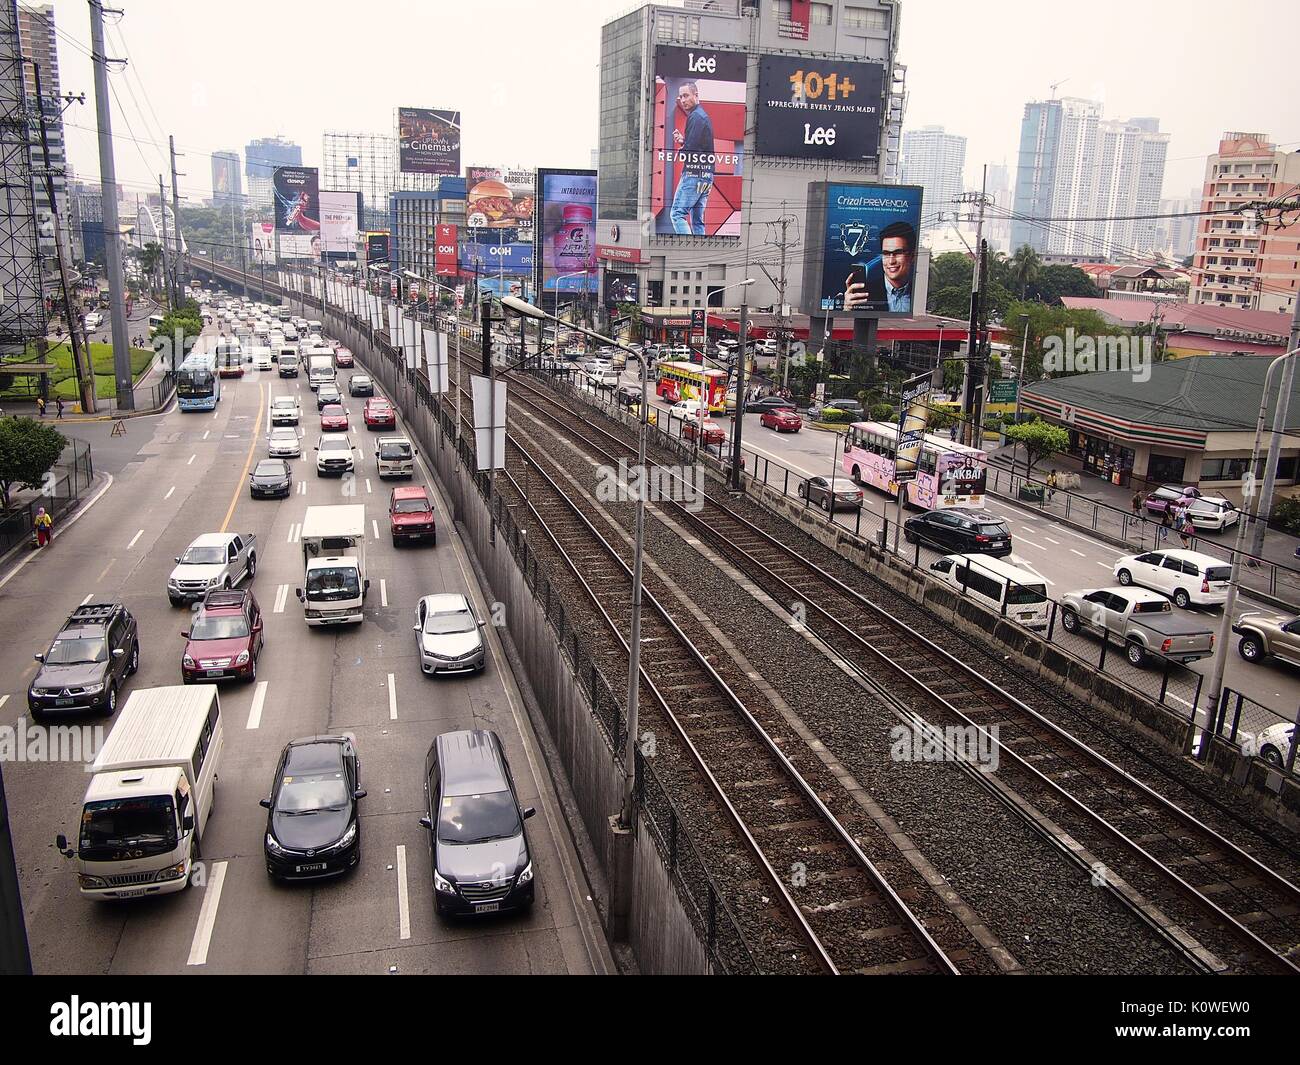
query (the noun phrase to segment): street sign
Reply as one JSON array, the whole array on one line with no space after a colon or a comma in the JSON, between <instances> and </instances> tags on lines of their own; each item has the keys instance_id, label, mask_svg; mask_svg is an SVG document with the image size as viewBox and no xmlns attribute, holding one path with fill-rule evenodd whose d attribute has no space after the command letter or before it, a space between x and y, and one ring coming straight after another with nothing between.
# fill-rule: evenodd
<instances>
[{"instance_id":1,"label":"street sign","mask_svg":"<svg viewBox=\"0 0 1300 1065\"><path fill-rule=\"evenodd\" d=\"M1013 379L1000 379L991 383L988 399L989 403L1015 403L1017 396L1017 381Z\"/></svg>"}]
</instances>

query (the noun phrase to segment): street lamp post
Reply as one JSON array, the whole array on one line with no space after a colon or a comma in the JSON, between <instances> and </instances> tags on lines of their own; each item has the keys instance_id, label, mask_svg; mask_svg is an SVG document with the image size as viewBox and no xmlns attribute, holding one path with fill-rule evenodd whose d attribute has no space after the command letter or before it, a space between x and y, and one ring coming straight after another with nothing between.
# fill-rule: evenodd
<instances>
[{"instance_id":1,"label":"street lamp post","mask_svg":"<svg viewBox=\"0 0 1300 1065\"><path fill-rule=\"evenodd\" d=\"M1247 522L1244 517L1239 522L1230 571L1229 585L1217 636L1217 644L1205 707L1205 722L1204 735L1197 756L1201 761L1207 758L1212 734L1220 702L1234 608L1238 592L1242 553L1246 536ZM1284 365L1291 366L1290 360L1300 351L1299 345L1272 360L1266 372L1261 395L1249 474L1252 479L1246 482L1253 494L1253 475L1258 466L1269 395L1275 371ZM1195 739L1196 721L1193 713L1184 745L1184 753L1192 753Z\"/></svg>"},{"instance_id":2,"label":"street lamp post","mask_svg":"<svg viewBox=\"0 0 1300 1065\"><path fill-rule=\"evenodd\" d=\"M456 459L458 467L460 462L461 400L460 376L461 372L461 325L458 313L456 329L456 380L454 385L456 406L455 423ZM452 295L454 300L456 294L455 289L443 283L425 278L410 271L406 270L408 276L446 292ZM490 338L485 338L485 342L490 342Z\"/></svg>"},{"instance_id":3,"label":"street lamp post","mask_svg":"<svg viewBox=\"0 0 1300 1065\"><path fill-rule=\"evenodd\" d=\"M739 336L736 409L733 422L730 485L732 491L741 491L740 470L746 381L748 317L747 292L743 292L738 326ZM754 283L754 279L750 278L737 283L734 287L746 288Z\"/></svg>"}]
</instances>

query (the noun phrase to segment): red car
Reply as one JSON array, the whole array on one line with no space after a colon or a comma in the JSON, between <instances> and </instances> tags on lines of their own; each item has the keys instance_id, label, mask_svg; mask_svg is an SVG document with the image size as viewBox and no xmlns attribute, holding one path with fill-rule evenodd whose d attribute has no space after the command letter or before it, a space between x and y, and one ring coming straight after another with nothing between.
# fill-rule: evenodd
<instances>
[{"instance_id":1,"label":"red car","mask_svg":"<svg viewBox=\"0 0 1300 1065\"><path fill-rule=\"evenodd\" d=\"M390 429L396 429L395 413L388 400L375 397L368 400L365 405L363 415L366 426L369 430Z\"/></svg>"},{"instance_id":2,"label":"red car","mask_svg":"<svg viewBox=\"0 0 1300 1065\"><path fill-rule=\"evenodd\" d=\"M770 428L778 432L788 431L793 432L798 432L802 425L802 419L796 411L788 408L779 408L762 412L760 422L763 427Z\"/></svg>"},{"instance_id":3,"label":"red car","mask_svg":"<svg viewBox=\"0 0 1300 1065\"><path fill-rule=\"evenodd\" d=\"M706 446L723 444L727 437L721 427L709 422L702 429L698 422L692 420L683 423L682 435L684 439L693 440L699 435L702 443Z\"/></svg>"},{"instance_id":4,"label":"red car","mask_svg":"<svg viewBox=\"0 0 1300 1065\"><path fill-rule=\"evenodd\" d=\"M335 432L340 431L345 432L349 430L349 418L347 410L340 404L328 404L321 409L321 430L327 432Z\"/></svg>"},{"instance_id":5,"label":"red car","mask_svg":"<svg viewBox=\"0 0 1300 1065\"><path fill-rule=\"evenodd\" d=\"M250 590L209 590L195 614L191 628L180 633L187 641L182 658L182 679L185 684L231 678L239 678L252 681L256 680L257 664L263 644L263 621L260 609Z\"/></svg>"},{"instance_id":6,"label":"red car","mask_svg":"<svg viewBox=\"0 0 1300 1065\"><path fill-rule=\"evenodd\" d=\"M350 368L354 366L354 358L349 349L341 347L335 351L335 362L337 367Z\"/></svg>"},{"instance_id":7,"label":"red car","mask_svg":"<svg viewBox=\"0 0 1300 1065\"><path fill-rule=\"evenodd\" d=\"M436 546L436 525L432 501L424 485L413 485L395 488L391 494L389 507L390 529L394 545L401 540L427 539Z\"/></svg>"}]
</instances>

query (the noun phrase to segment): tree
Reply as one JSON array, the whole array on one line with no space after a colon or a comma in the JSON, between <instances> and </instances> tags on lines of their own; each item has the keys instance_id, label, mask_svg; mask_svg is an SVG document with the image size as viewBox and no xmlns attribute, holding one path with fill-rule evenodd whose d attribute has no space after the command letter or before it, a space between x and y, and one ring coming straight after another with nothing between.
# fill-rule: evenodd
<instances>
[{"instance_id":1,"label":"tree","mask_svg":"<svg viewBox=\"0 0 1300 1065\"><path fill-rule=\"evenodd\" d=\"M53 466L67 443L66 438L52 425L29 418L9 417L0 419L0 503L6 511L9 507L11 490L15 487L36 489L41 487L44 477Z\"/></svg>"},{"instance_id":2,"label":"tree","mask_svg":"<svg viewBox=\"0 0 1300 1065\"><path fill-rule=\"evenodd\" d=\"M1025 448L1026 456L1026 476L1037 463L1050 456L1066 450L1069 444L1069 434L1065 429L1043 421L1035 421L1026 423L1004 426L1003 433L1008 440Z\"/></svg>"},{"instance_id":3,"label":"tree","mask_svg":"<svg viewBox=\"0 0 1300 1065\"><path fill-rule=\"evenodd\" d=\"M140 251L141 269L144 275L150 278L152 283L156 284L157 275L161 265L163 253L162 246L156 242L147 242Z\"/></svg>"},{"instance_id":4,"label":"tree","mask_svg":"<svg viewBox=\"0 0 1300 1065\"><path fill-rule=\"evenodd\" d=\"M1009 263L1010 276L1020 288L1020 299L1025 299L1027 289L1030 284L1036 281L1042 268L1042 260L1035 250L1025 243L1018 248Z\"/></svg>"},{"instance_id":5,"label":"tree","mask_svg":"<svg viewBox=\"0 0 1300 1065\"><path fill-rule=\"evenodd\" d=\"M1098 298L1102 294L1088 275L1076 266L1061 264L1054 264L1042 268L1039 272L1037 279L1030 287L1030 294L1044 302L1059 304L1062 296Z\"/></svg>"}]
</instances>

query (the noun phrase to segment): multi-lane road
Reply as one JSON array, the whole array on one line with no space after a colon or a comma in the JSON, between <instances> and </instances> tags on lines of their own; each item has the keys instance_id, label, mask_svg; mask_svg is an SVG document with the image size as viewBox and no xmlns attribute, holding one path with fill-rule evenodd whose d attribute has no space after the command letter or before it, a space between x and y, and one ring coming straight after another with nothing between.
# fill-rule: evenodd
<instances>
[{"instance_id":1,"label":"multi-lane road","mask_svg":"<svg viewBox=\"0 0 1300 1065\"><path fill-rule=\"evenodd\" d=\"M359 400L348 400L360 456L354 481L318 480L311 456L319 419L306 380L251 373L241 381L226 381L216 413L170 413L129 421L108 456L112 485L46 548L0 582L0 725L33 730L24 698L40 653L69 612L83 602L119 599L138 617L142 665L125 690L179 683L186 612L168 605L164 583L176 557L200 532L255 531L261 550L253 589L268 621L257 683L221 687L226 746L212 822L203 837L203 885L178 894L104 906L79 897L74 869L52 845L59 832L74 838L87 775L81 763L11 761L4 769L33 964L38 972L103 973L258 972L602 973L612 966L565 821L498 632L488 627L489 665L482 675L428 679L421 673L411 630L418 596L434 592L465 592L485 618L493 616L426 469L416 475L433 489L442 525L437 547L393 547L385 526L389 485L378 480ZM438 732L489 727L501 735L524 802L539 810L528 826L539 882L537 904L527 916L450 924L434 917L426 832L420 827L424 752ZM280 750L291 738L341 731L354 734L363 766L361 867L342 879L313 885L274 885L268 880L262 856L266 797ZM301 581L301 553L293 538L308 505L342 502L364 503L374 539L366 548L371 587L364 624L344 629L309 629L292 591ZM295 490L283 501L250 500L246 474L265 453L270 398L296 392L303 406L304 457L293 461ZM103 427L67 425L70 434Z\"/></svg>"}]
</instances>

